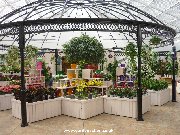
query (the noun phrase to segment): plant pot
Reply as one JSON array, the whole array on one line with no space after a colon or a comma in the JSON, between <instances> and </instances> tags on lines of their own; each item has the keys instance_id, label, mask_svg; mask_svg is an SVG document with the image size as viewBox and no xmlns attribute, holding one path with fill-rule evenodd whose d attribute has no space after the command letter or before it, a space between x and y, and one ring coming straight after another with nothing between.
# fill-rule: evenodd
<instances>
[{"instance_id":1,"label":"plant pot","mask_svg":"<svg viewBox=\"0 0 180 135\"><path fill-rule=\"evenodd\" d=\"M44 99L47 100L48 100L48 94L45 94Z\"/></svg>"},{"instance_id":2,"label":"plant pot","mask_svg":"<svg viewBox=\"0 0 180 135\"><path fill-rule=\"evenodd\" d=\"M78 64L71 64L71 69L76 69L77 65Z\"/></svg>"},{"instance_id":3,"label":"plant pot","mask_svg":"<svg viewBox=\"0 0 180 135\"><path fill-rule=\"evenodd\" d=\"M67 75L69 79L71 79L76 75L73 73L68 73Z\"/></svg>"},{"instance_id":4,"label":"plant pot","mask_svg":"<svg viewBox=\"0 0 180 135\"><path fill-rule=\"evenodd\" d=\"M88 95L88 99L92 99L93 95L91 93Z\"/></svg>"}]
</instances>

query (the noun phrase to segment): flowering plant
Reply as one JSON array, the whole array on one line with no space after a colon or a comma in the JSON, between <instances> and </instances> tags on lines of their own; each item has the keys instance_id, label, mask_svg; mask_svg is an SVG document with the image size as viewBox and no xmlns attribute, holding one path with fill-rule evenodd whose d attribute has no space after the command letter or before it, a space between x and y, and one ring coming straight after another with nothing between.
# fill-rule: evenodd
<instances>
[{"instance_id":1,"label":"flowering plant","mask_svg":"<svg viewBox=\"0 0 180 135\"><path fill-rule=\"evenodd\" d=\"M87 90L88 92L87 86L87 82L83 80L81 80L77 83L79 84L76 88L75 96L79 99L85 99L87 96Z\"/></svg>"},{"instance_id":2,"label":"flowering plant","mask_svg":"<svg viewBox=\"0 0 180 135\"><path fill-rule=\"evenodd\" d=\"M9 81L10 80L9 76L5 75L2 75L1 73L0 77L0 81Z\"/></svg>"},{"instance_id":3,"label":"flowering plant","mask_svg":"<svg viewBox=\"0 0 180 135\"><path fill-rule=\"evenodd\" d=\"M0 94L2 95L6 94L10 94L14 92L15 90L19 90L20 86L18 85L7 85L9 86L0 87Z\"/></svg>"},{"instance_id":4,"label":"flowering plant","mask_svg":"<svg viewBox=\"0 0 180 135\"><path fill-rule=\"evenodd\" d=\"M89 80L87 83L88 86L100 86L104 83L100 80L92 79L94 80Z\"/></svg>"}]
</instances>

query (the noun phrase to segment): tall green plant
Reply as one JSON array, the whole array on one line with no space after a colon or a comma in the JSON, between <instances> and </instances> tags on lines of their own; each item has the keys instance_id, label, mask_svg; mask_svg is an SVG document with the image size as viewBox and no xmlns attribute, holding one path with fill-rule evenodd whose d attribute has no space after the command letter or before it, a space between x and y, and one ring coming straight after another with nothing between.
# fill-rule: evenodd
<instances>
[{"instance_id":1,"label":"tall green plant","mask_svg":"<svg viewBox=\"0 0 180 135\"><path fill-rule=\"evenodd\" d=\"M145 45L142 46L141 50L141 54L142 70L141 68L142 74L142 78L150 78L154 77L155 73L155 72L157 69L158 58L157 54L152 51L152 47L149 47L151 46L145 44ZM128 68L127 68L130 74L133 75L137 75L137 57L138 53L137 51L137 47L134 43L130 42L130 44L129 42L125 49L125 54L128 59Z\"/></svg>"},{"instance_id":2,"label":"tall green plant","mask_svg":"<svg viewBox=\"0 0 180 135\"><path fill-rule=\"evenodd\" d=\"M128 59L128 69L131 75L135 75L137 71L137 60L136 62L137 56L137 49L136 45L132 42L129 42L125 49L125 54Z\"/></svg>"},{"instance_id":3,"label":"tall green plant","mask_svg":"<svg viewBox=\"0 0 180 135\"><path fill-rule=\"evenodd\" d=\"M80 61L84 61L85 63L92 64L97 64L101 62L104 58L104 51L102 43L101 43L94 37L90 37L87 35L83 34L79 37L72 38L69 42L68 42L63 45L63 51L66 56L67 61L70 63L74 63L78 64Z\"/></svg>"},{"instance_id":4,"label":"tall green plant","mask_svg":"<svg viewBox=\"0 0 180 135\"><path fill-rule=\"evenodd\" d=\"M43 61L42 64L42 71L41 71L44 76L45 76L45 80L46 84L50 81L51 78L49 70L47 66L46 65L45 61Z\"/></svg>"},{"instance_id":5,"label":"tall green plant","mask_svg":"<svg viewBox=\"0 0 180 135\"><path fill-rule=\"evenodd\" d=\"M11 72L15 70L15 71L19 71L20 69L20 58L19 60L20 55L19 48L16 46L12 46L8 49L7 54L5 57L5 63L7 72Z\"/></svg>"},{"instance_id":6,"label":"tall green plant","mask_svg":"<svg viewBox=\"0 0 180 135\"><path fill-rule=\"evenodd\" d=\"M148 45L143 45L142 48L141 52L142 66L142 77L145 78L150 78L154 77L155 73L155 71L153 69L155 65L153 64L156 64L156 59L157 61L156 56L157 56L152 50L152 48Z\"/></svg>"},{"instance_id":7,"label":"tall green plant","mask_svg":"<svg viewBox=\"0 0 180 135\"><path fill-rule=\"evenodd\" d=\"M113 63L109 63L107 69L107 70L111 75L112 78L111 78L114 84L116 80L116 69L118 66L118 62L116 59Z\"/></svg>"},{"instance_id":8,"label":"tall green plant","mask_svg":"<svg viewBox=\"0 0 180 135\"><path fill-rule=\"evenodd\" d=\"M5 60L6 70L15 72L19 72L20 70L20 52L18 47L16 46L11 46L8 50L7 55L6 53ZM25 49L25 60L24 64L25 62L24 66L25 64L25 69L30 69L32 67L33 61L32 61L34 57L35 57L38 50L37 48L32 46L33 45L28 45L30 46L26 46Z\"/></svg>"},{"instance_id":9,"label":"tall green plant","mask_svg":"<svg viewBox=\"0 0 180 135\"><path fill-rule=\"evenodd\" d=\"M31 66L36 66L32 64L34 64L33 60L35 57L38 51L38 48L31 45L29 45L25 47L26 58L25 61L25 67L29 70L31 68L33 67Z\"/></svg>"},{"instance_id":10,"label":"tall green plant","mask_svg":"<svg viewBox=\"0 0 180 135\"><path fill-rule=\"evenodd\" d=\"M165 59L166 59L165 66L165 74L168 75L172 75L173 73L173 67L172 54L170 53L168 53ZM177 76L178 68L178 63L176 59L175 64L175 73Z\"/></svg>"}]
</instances>

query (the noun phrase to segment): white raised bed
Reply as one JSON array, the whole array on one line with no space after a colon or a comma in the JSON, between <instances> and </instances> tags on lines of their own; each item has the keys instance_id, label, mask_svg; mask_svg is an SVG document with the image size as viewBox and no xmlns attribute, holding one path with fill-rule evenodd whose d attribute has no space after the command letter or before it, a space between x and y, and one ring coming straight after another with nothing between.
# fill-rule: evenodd
<instances>
[{"instance_id":1,"label":"white raised bed","mask_svg":"<svg viewBox=\"0 0 180 135\"><path fill-rule=\"evenodd\" d=\"M109 114L113 114L123 116L135 118L137 118L137 98L131 99L125 98L113 97L109 97L105 96L104 99L104 112ZM143 114L149 111L150 111L150 95L143 95L142 100L142 112Z\"/></svg>"},{"instance_id":2,"label":"white raised bed","mask_svg":"<svg viewBox=\"0 0 180 135\"><path fill-rule=\"evenodd\" d=\"M9 82L11 81L0 81L0 86L4 86L9 85Z\"/></svg>"},{"instance_id":3,"label":"white raised bed","mask_svg":"<svg viewBox=\"0 0 180 135\"><path fill-rule=\"evenodd\" d=\"M178 80L176 87L177 94L178 93L180 93L180 82Z\"/></svg>"},{"instance_id":4,"label":"white raised bed","mask_svg":"<svg viewBox=\"0 0 180 135\"><path fill-rule=\"evenodd\" d=\"M62 114L78 118L82 119L86 119L103 113L103 97L99 97L97 98L85 100L72 99L68 98L63 98L62 101Z\"/></svg>"},{"instance_id":5,"label":"white raised bed","mask_svg":"<svg viewBox=\"0 0 180 135\"><path fill-rule=\"evenodd\" d=\"M13 94L7 94L3 95L0 95L0 110L7 110L12 108L11 99L14 98Z\"/></svg>"},{"instance_id":6,"label":"white raised bed","mask_svg":"<svg viewBox=\"0 0 180 135\"><path fill-rule=\"evenodd\" d=\"M33 122L49 118L54 117L60 115L61 115L61 98L56 98L54 99L50 99L36 102L30 103L26 103L27 109L27 122ZM12 115L17 118L21 119L21 101L19 100L12 99Z\"/></svg>"},{"instance_id":7,"label":"white raised bed","mask_svg":"<svg viewBox=\"0 0 180 135\"><path fill-rule=\"evenodd\" d=\"M151 96L151 105L156 105L160 106L170 101L171 97L170 94L171 90L169 88L164 90L158 91L148 90L148 94L149 92Z\"/></svg>"}]
</instances>

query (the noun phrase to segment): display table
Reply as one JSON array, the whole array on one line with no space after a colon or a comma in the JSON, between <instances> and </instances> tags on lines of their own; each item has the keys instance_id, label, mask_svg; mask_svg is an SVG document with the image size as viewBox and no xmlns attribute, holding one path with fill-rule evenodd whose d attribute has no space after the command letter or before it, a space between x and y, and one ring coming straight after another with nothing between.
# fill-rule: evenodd
<instances>
[{"instance_id":1,"label":"display table","mask_svg":"<svg viewBox=\"0 0 180 135\"><path fill-rule=\"evenodd\" d=\"M3 110L7 110L12 108L11 99L14 98L13 94L7 94L3 95L0 95L0 110L2 111Z\"/></svg>"},{"instance_id":2,"label":"display table","mask_svg":"<svg viewBox=\"0 0 180 135\"><path fill-rule=\"evenodd\" d=\"M27 109L27 122L29 122L29 123L45 119L61 115L61 99L63 98L56 98L54 99L50 99L36 102L30 103L26 103ZM21 102L20 100L12 99L12 116L16 117L17 118L21 119Z\"/></svg>"},{"instance_id":3,"label":"display table","mask_svg":"<svg viewBox=\"0 0 180 135\"><path fill-rule=\"evenodd\" d=\"M85 100L72 99L68 98L63 98L62 101L62 114L78 118L83 119L87 119L89 118L103 113L103 97L99 97L97 98Z\"/></svg>"},{"instance_id":4,"label":"display table","mask_svg":"<svg viewBox=\"0 0 180 135\"><path fill-rule=\"evenodd\" d=\"M104 96L103 99L104 97L104 112L110 114L118 115L123 116L135 118L137 118L137 98L131 99L127 98L111 97ZM143 114L149 111L150 111L150 95L143 95L142 100L142 112Z\"/></svg>"},{"instance_id":5,"label":"display table","mask_svg":"<svg viewBox=\"0 0 180 135\"><path fill-rule=\"evenodd\" d=\"M104 88L107 92L108 86L103 85L101 86L87 86L90 88L97 88L102 90L102 96L104 96L105 95L104 90Z\"/></svg>"},{"instance_id":6,"label":"display table","mask_svg":"<svg viewBox=\"0 0 180 135\"><path fill-rule=\"evenodd\" d=\"M167 89L159 91L148 90L148 94L149 92L151 96L151 105L156 105L160 106L170 101L171 97L170 99L170 92L171 92L170 88L167 88Z\"/></svg>"},{"instance_id":7,"label":"display table","mask_svg":"<svg viewBox=\"0 0 180 135\"><path fill-rule=\"evenodd\" d=\"M90 88L97 88L102 90L102 95L105 95L104 88L107 92L108 86L103 85L101 86L87 86ZM64 93L63 90L66 89L72 89L78 87L76 86L71 86L67 87L57 87L55 88L61 90L62 94L63 97Z\"/></svg>"}]
</instances>

